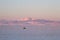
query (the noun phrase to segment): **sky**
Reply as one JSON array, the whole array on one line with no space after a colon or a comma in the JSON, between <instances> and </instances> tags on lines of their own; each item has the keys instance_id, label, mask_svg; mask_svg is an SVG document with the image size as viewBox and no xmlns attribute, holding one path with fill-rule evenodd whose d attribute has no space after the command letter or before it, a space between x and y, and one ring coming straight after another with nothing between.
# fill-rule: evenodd
<instances>
[{"instance_id":1,"label":"sky","mask_svg":"<svg viewBox=\"0 0 60 40\"><path fill-rule=\"evenodd\" d=\"M11 18L20 17L18 18L28 17L37 18L50 19L55 19L60 20L60 0L0 0L0 18L6 17Z\"/></svg>"}]
</instances>

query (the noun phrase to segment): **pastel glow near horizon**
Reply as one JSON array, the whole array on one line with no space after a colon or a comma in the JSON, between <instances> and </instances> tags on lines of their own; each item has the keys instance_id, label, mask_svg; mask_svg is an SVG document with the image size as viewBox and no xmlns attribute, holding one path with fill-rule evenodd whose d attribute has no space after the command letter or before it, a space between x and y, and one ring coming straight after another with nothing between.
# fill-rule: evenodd
<instances>
[{"instance_id":1,"label":"pastel glow near horizon","mask_svg":"<svg viewBox=\"0 0 60 40\"><path fill-rule=\"evenodd\" d=\"M0 18L8 17L9 18L15 18L15 17L19 18L20 16L20 18L27 17L38 18L49 19L53 19L60 20L60 0L0 0ZM27 20L28 20L28 19L27 18Z\"/></svg>"},{"instance_id":2,"label":"pastel glow near horizon","mask_svg":"<svg viewBox=\"0 0 60 40\"><path fill-rule=\"evenodd\" d=\"M50 20L43 19L39 19L27 18L22 18L18 19L8 19L10 20L6 19L1 19L0 21L0 25L19 25L24 26L22 25L28 26L33 25L35 26L38 25L36 26L41 25L52 25L53 26L60 25L60 21Z\"/></svg>"}]
</instances>

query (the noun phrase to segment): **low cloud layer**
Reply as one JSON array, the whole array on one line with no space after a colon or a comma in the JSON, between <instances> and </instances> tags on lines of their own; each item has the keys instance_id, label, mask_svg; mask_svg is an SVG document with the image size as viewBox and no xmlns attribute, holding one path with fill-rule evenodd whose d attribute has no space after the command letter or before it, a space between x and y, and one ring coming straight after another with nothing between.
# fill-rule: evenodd
<instances>
[{"instance_id":1,"label":"low cloud layer","mask_svg":"<svg viewBox=\"0 0 60 40\"><path fill-rule=\"evenodd\" d=\"M60 21L47 20L43 19L37 19L27 18L23 18L19 20L15 19L17 20L12 20L2 19L0 20L0 24L23 24L28 25L26 24L30 25L34 25L47 24L60 24Z\"/></svg>"}]
</instances>

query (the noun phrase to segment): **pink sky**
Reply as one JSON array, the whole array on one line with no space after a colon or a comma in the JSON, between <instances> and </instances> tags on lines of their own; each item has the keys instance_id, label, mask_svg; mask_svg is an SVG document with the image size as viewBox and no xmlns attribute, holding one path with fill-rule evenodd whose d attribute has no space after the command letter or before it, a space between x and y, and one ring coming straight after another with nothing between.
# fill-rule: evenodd
<instances>
[{"instance_id":1,"label":"pink sky","mask_svg":"<svg viewBox=\"0 0 60 40\"><path fill-rule=\"evenodd\" d=\"M0 18L5 18L3 17L8 18L12 18L10 19L18 18L22 18L29 17L42 19L57 20L60 20L60 1L54 0L23 0L25 1L21 0L15 0L11 1L13 0L8 0L4 1L0 0Z\"/></svg>"}]
</instances>

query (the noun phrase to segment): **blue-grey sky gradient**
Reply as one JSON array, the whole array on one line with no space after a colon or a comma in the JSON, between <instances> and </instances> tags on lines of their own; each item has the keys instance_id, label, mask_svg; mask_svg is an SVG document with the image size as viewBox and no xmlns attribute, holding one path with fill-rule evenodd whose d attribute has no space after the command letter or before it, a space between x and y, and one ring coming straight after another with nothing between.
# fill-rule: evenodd
<instances>
[{"instance_id":1,"label":"blue-grey sky gradient","mask_svg":"<svg viewBox=\"0 0 60 40\"><path fill-rule=\"evenodd\" d=\"M30 17L43 18L55 18L59 19L60 17L60 0L0 0L0 18L3 17L17 17L15 16L20 17Z\"/></svg>"}]
</instances>

